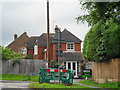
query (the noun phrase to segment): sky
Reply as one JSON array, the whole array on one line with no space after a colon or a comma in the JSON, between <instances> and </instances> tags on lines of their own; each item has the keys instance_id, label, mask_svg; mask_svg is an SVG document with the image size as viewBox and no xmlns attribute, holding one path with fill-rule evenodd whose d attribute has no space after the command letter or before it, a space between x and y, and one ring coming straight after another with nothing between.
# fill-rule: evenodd
<instances>
[{"instance_id":1,"label":"sky","mask_svg":"<svg viewBox=\"0 0 120 90\"><path fill-rule=\"evenodd\" d=\"M11 43L14 39L13 37L16 33L19 37L23 32L27 32L27 34L29 37L34 36L39 36L43 33L46 33L47 31L46 24L47 26L46 19L47 21L46 4L46 0L9 0L9 3L8 0L4 0L4 2L0 2L0 36L2 36L0 40L0 45L5 46L6 46ZM90 29L87 24L87 23L82 24L84 23L79 22L79 24L78 24L76 19L75 18L81 15L86 14L88 13L82 10L81 11L81 6L78 1L79 0L49 0L50 2L50 33L53 33L55 25L58 25L62 32L65 28L83 41L86 34L89 30Z\"/></svg>"}]
</instances>

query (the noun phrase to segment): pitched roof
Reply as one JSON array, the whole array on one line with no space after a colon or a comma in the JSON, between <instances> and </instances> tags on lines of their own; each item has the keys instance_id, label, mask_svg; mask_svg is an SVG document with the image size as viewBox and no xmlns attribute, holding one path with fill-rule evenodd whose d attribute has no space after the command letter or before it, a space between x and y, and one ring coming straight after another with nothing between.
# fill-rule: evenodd
<instances>
[{"instance_id":1,"label":"pitched roof","mask_svg":"<svg viewBox=\"0 0 120 90\"><path fill-rule=\"evenodd\" d=\"M38 40L38 46L47 46L46 42L47 44L47 33L43 33L43 34L37 37L31 37L27 44L27 48L32 49L33 49L33 48L35 44L36 40ZM50 43L51 41L51 40L54 35L54 33L50 33Z\"/></svg>"},{"instance_id":2,"label":"pitched roof","mask_svg":"<svg viewBox=\"0 0 120 90\"><path fill-rule=\"evenodd\" d=\"M47 46L47 33L43 33L38 40L38 46ZM54 33L50 33L50 44L51 42L51 41L54 35Z\"/></svg>"},{"instance_id":3,"label":"pitched roof","mask_svg":"<svg viewBox=\"0 0 120 90\"><path fill-rule=\"evenodd\" d=\"M73 34L67 30L65 28L63 32L62 31L62 36L66 42L72 42L77 43L81 43L82 41Z\"/></svg>"},{"instance_id":4,"label":"pitched roof","mask_svg":"<svg viewBox=\"0 0 120 90\"><path fill-rule=\"evenodd\" d=\"M18 44L19 43L25 45L23 44L28 43L26 42L30 39L26 32L25 32L22 34L12 42L6 47L10 47L16 43ZM19 41L20 39L20 43Z\"/></svg>"},{"instance_id":5,"label":"pitched roof","mask_svg":"<svg viewBox=\"0 0 120 90\"><path fill-rule=\"evenodd\" d=\"M27 43L27 48L32 49L33 49L34 45L35 45L35 41L39 39L40 37L41 36L37 36L35 37L30 37L30 38Z\"/></svg>"},{"instance_id":6,"label":"pitched roof","mask_svg":"<svg viewBox=\"0 0 120 90\"><path fill-rule=\"evenodd\" d=\"M43 33L43 34L37 37L31 37L29 41L28 42L28 46L27 47L32 49L34 46L35 45L35 41L38 40L38 46L47 46L47 33ZM68 42L81 43L82 41L70 32L69 31L65 29L62 33L61 31L61 35L62 43ZM54 40L57 40L58 36L58 34L56 33L50 33L50 43L54 43Z\"/></svg>"},{"instance_id":7,"label":"pitched roof","mask_svg":"<svg viewBox=\"0 0 120 90\"><path fill-rule=\"evenodd\" d=\"M59 59L59 60L64 61L79 61L84 60L82 56L81 52L63 52L62 58L61 56Z\"/></svg>"}]
</instances>

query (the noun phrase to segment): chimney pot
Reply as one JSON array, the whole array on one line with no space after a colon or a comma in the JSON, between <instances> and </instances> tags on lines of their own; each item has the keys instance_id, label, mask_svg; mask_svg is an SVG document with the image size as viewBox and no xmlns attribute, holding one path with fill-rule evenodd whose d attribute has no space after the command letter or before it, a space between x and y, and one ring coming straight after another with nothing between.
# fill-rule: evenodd
<instances>
[{"instance_id":1,"label":"chimney pot","mask_svg":"<svg viewBox=\"0 0 120 90\"><path fill-rule=\"evenodd\" d=\"M17 38L17 34L14 34L14 40L18 39Z\"/></svg>"}]
</instances>

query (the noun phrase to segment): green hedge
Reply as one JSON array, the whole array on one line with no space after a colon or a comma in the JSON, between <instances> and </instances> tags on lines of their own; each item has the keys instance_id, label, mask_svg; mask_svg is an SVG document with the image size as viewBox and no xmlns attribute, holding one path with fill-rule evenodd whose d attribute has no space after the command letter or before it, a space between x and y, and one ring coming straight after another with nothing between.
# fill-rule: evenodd
<instances>
[{"instance_id":1,"label":"green hedge","mask_svg":"<svg viewBox=\"0 0 120 90\"><path fill-rule=\"evenodd\" d=\"M105 23L101 21L99 21L94 27L90 29L90 30L86 35L84 40L83 49L83 55L86 60L101 62L107 61L114 58L120 58L120 27L119 23L117 23L110 21L106 21L106 23Z\"/></svg>"}]
</instances>

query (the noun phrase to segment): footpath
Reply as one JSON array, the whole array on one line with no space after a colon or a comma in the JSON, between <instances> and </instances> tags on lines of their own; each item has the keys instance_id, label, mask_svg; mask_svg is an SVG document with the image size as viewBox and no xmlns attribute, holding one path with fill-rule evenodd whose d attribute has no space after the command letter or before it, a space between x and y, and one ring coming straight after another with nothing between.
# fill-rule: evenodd
<instances>
[{"instance_id":1,"label":"footpath","mask_svg":"<svg viewBox=\"0 0 120 90\"><path fill-rule=\"evenodd\" d=\"M75 84L85 86L92 88L95 88L99 90L111 90L113 89L104 88L92 86L79 83L76 83L82 80L84 79L73 79L73 84Z\"/></svg>"}]
</instances>

